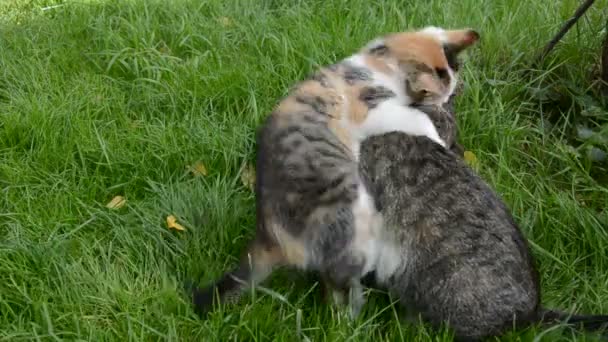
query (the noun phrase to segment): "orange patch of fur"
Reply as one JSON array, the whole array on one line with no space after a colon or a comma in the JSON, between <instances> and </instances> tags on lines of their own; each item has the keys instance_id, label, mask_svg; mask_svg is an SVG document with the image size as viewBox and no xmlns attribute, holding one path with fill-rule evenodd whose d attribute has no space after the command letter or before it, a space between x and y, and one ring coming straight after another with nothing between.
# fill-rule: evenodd
<instances>
[{"instance_id":1,"label":"orange patch of fur","mask_svg":"<svg viewBox=\"0 0 608 342\"><path fill-rule=\"evenodd\" d=\"M448 68L448 63L444 53L442 43L436 38L428 34L416 32L406 32L392 35L386 38L386 44L391 52L391 55L401 62L412 61L416 61L424 64L431 68Z\"/></svg>"},{"instance_id":2,"label":"orange patch of fur","mask_svg":"<svg viewBox=\"0 0 608 342\"><path fill-rule=\"evenodd\" d=\"M347 96L349 100L349 104L348 115L350 121L356 124L361 124L366 119L369 110L367 106L364 102L359 99L362 87L350 86L346 89L347 93Z\"/></svg>"},{"instance_id":3,"label":"orange patch of fur","mask_svg":"<svg viewBox=\"0 0 608 342\"><path fill-rule=\"evenodd\" d=\"M305 243L297 238L288 233L284 227L275 223L270 223L270 232L278 245L278 249L272 251L272 253L267 253L265 256L268 264L275 265L287 264L302 268L305 268L307 264L308 255Z\"/></svg>"},{"instance_id":4,"label":"orange patch of fur","mask_svg":"<svg viewBox=\"0 0 608 342\"><path fill-rule=\"evenodd\" d=\"M256 248L253 248L250 252L252 260L256 265L253 266L262 269L270 267L274 267L285 264L285 259L283 254L280 249L276 246L269 248L264 248L261 246L256 246Z\"/></svg>"},{"instance_id":5,"label":"orange patch of fur","mask_svg":"<svg viewBox=\"0 0 608 342\"><path fill-rule=\"evenodd\" d=\"M365 55L364 58L366 65L367 65L375 71L383 73L387 75L389 75L393 73L393 72L389 66L382 59L375 56L367 55Z\"/></svg>"},{"instance_id":6,"label":"orange patch of fur","mask_svg":"<svg viewBox=\"0 0 608 342\"><path fill-rule=\"evenodd\" d=\"M350 149L352 140L352 136L350 132L347 131L344 127L343 123L342 123L338 120L333 119L328 122L328 127L333 133L340 141L341 142Z\"/></svg>"},{"instance_id":7,"label":"orange patch of fur","mask_svg":"<svg viewBox=\"0 0 608 342\"><path fill-rule=\"evenodd\" d=\"M352 140L352 136L343 126L341 119L346 107L345 98L351 97L345 93L351 93L345 88L347 87L339 75L332 71L325 68L320 71L326 78L330 85L329 87L324 87L318 82L314 80L306 80L302 82L289 92L291 93L279 103L274 112L277 115L279 124L286 125L300 113L310 110L311 107L296 100L297 95L318 96L324 100L329 118L327 122L328 127L341 142L349 147ZM357 109L357 117L362 116L361 109ZM353 113L348 110L348 114Z\"/></svg>"},{"instance_id":8,"label":"orange patch of fur","mask_svg":"<svg viewBox=\"0 0 608 342\"><path fill-rule=\"evenodd\" d=\"M330 116L335 117L339 116L340 112L339 110L342 105L343 100L337 90L331 87L323 87L319 82L312 80L305 80L296 86L290 93L290 94L279 103L276 109L277 114L287 114L300 113L311 108L307 105L299 102L295 99L299 95L318 96L322 98L327 106L327 110ZM326 72L324 73L328 78L332 78L330 75L331 72Z\"/></svg>"},{"instance_id":9,"label":"orange patch of fur","mask_svg":"<svg viewBox=\"0 0 608 342\"><path fill-rule=\"evenodd\" d=\"M343 123L341 122L343 114L350 115L351 113L349 106L353 96L349 92L350 86L344 83L343 79L334 71L325 69L324 73L331 86L332 94L336 97L331 97L335 100L335 104L333 107L332 119L328 120L328 127L341 142L346 146L350 147L352 140L352 136L349 131L345 129Z\"/></svg>"}]
</instances>

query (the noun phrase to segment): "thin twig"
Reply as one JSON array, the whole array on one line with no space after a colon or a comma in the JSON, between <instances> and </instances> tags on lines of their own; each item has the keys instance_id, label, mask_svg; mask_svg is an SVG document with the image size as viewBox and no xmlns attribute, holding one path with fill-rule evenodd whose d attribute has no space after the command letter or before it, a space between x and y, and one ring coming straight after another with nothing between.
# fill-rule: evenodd
<instances>
[{"instance_id":1,"label":"thin twig","mask_svg":"<svg viewBox=\"0 0 608 342\"><path fill-rule=\"evenodd\" d=\"M65 6L65 4L56 4L58 5L53 5L45 7L42 7L41 10L43 11L47 11L53 9L59 8Z\"/></svg>"},{"instance_id":2,"label":"thin twig","mask_svg":"<svg viewBox=\"0 0 608 342\"><path fill-rule=\"evenodd\" d=\"M556 45L571 28L583 15L593 4L596 0L587 0L579 6L572 17L566 21L558 32L549 42L545 47L543 51L536 60L536 64L542 62L547 55L551 52Z\"/></svg>"}]
</instances>

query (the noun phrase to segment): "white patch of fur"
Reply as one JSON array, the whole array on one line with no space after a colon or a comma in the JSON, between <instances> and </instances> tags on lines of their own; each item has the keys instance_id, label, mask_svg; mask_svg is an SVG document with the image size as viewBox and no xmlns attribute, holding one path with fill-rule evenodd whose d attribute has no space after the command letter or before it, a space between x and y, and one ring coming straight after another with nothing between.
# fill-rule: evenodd
<instances>
[{"instance_id":1,"label":"white patch of fur","mask_svg":"<svg viewBox=\"0 0 608 342\"><path fill-rule=\"evenodd\" d=\"M376 135L381 135L390 132L403 132L412 135L425 136L446 148L446 143L441 139L435 126L427 114L415 108L402 105L398 100L390 99L380 103L376 108L370 110L364 122L355 128L355 136L359 144L367 138Z\"/></svg>"},{"instance_id":2,"label":"white patch of fur","mask_svg":"<svg viewBox=\"0 0 608 342\"><path fill-rule=\"evenodd\" d=\"M456 72L454 72L448 65L447 69L450 79L449 90L445 97L442 99L441 104L447 103L450 97L454 92L456 88L458 80L457 79L458 76Z\"/></svg>"},{"instance_id":3,"label":"white patch of fur","mask_svg":"<svg viewBox=\"0 0 608 342\"><path fill-rule=\"evenodd\" d=\"M398 248L395 243L383 240L383 242L378 254L375 267L376 275L376 281L382 284L387 282L390 276L391 276L404 267L407 257L403 253L402 249Z\"/></svg>"},{"instance_id":4,"label":"white patch of fur","mask_svg":"<svg viewBox=\"0 0 608 342\"><path fill-rule=\"evenodd\" d=\"M386 282L388 278L406 265L404 251L395 244L392 239L384 234L384 224L382 216L375 208L372 198L364 186L360 185L358 191L359 195L357 200L353 206L355 233L355 237L350 247L354 255L359 255L365 258L365 263L362 272L362 276L372 271L376 271L376 280L382 283Z\"/></svg>"},{"instance_id":5,"label":"white patch of fur","mask_svg":"<svg viewBox=\"0 0 608 342\"><path fill-rule=\"evenodd\" d=\"M361 141L357 140L355 140L352 144L351 148L353 155L355 161L358 161L360 157L360 149Z\"/></svg>"},{"instance_id":6,"label":"white patch of fur","mask_svg":"<svg viewBox=\"0 0 608 342\"><path fill-rule=\"evenodd\" d=\"M381 231L383 226L381 214L376 210L371 196L362 184L360 184L358 190L359 195L352 208L354 218L355 236L350 247L354 255L359 255L365 258L365 263L361 276L375 269L380 249L379 248L381 244L379 242Z\"/></svg>"},{"instance_id":7,"label":"white patch of fur","mask_svg":"<svg viewBox=\"0 0 608 342\"><path fill-rule=\"evenodd\" d=\"M365 61L365 56L361 54L357 54L348 58L347 61L355 66L364 68L370 70L372 73L372 85L385 87L393 91L396 95L398 100L403 102L405 105L409 104L413 101L407 96L403 85L404 83L399 76L400 73L396 64L389 60L385 61L393 76L391 76L373 69Z\"/></svg>"},{"instance_id":8,"label":"white patch of fur","mask_svg":"<svg viewBox=\"0 0 608 342\"><path fill-rule=\"evenodd\" d=\"M423 33L429 34L435 37L441 41L442 43L446 43L448 38L446 33L444 29L438 27L432 26L428 26L421 30L422 34Z\"/></svg>"},{"instance_id":9,"label":"white patch of fur","mask_svg":"<svg viewBox=\"0 0 608 342\"><path fill-rule=\"evenodd\" d=\"M364 50L371 50L381 46L385 44L385 43L383 38L376 38L368 43L365 47Z\"/></svg>"},{"instance_id":10,"label":"white patch of fur","mask_svg":"<svg viewBox=\"0 0 608 342\"><path fill-rule=\"evenodd\" d=\"M354 66L365 67L367 68L367 66L365 62L364 55L362 54L355 54L351 56L349 56L346 60L347 62L354 65Z\"/></svg>"}]
</instances>

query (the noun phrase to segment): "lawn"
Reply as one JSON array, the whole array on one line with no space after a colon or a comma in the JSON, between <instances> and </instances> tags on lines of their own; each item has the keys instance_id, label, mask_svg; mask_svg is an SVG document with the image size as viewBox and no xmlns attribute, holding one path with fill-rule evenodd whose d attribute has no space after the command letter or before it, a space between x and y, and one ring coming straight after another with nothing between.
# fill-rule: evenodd
<instances>
[{"instance_id":1,"label":"lawn","mask_svg":"<svg viewBox=\"0 0 608 342\"><path fill-rule=\"evenodd\" d=\"M204 285L234 263L254 229L254 196L245 175L255 156L255 128L290 86L319 66L343 58L378 34L431 24L450 27L474 26L482 35L482 43L471 51L464 72L465 90L456 102L462 144L477 157L476 168L507 202L531 243L541 274L544 305L580 312L608 313L608 172L605 164L590 162L585 152L589 145L573 142L574 125L584 116L589 124L602 124L608 114L592 95L591 75L596 68L608 0L599 0L542 65L532 67L533 58L575 9L579 1L482 0L371 1L220 0L46 1L4 0L0 7L0 340L257 340L366 341L370 340L449 341L449 334L407 324L381 294L373 294L362 318L352 323L322 302L317 284L307 276L287 271L278 272L262 289L245 296L238 305L221 309L204 322L195 316L182 290L183 280L197 276ZM542 340L570 339L591 340L593 336L558 330L547 332ZM503 340L531 340L544 329L539 328L511 333ZM185 230L168 229L166 216L174 215ZM116 195L125 197L124 206L106 207Z\"/></svg>"}]
</instances>

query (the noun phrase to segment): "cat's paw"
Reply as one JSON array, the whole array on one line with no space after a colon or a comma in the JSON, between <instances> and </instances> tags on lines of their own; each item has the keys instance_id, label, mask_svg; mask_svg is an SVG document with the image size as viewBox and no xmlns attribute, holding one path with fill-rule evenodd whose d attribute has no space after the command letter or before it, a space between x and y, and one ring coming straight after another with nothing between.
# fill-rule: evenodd
<instances>
[{"instance_id":1,"label":"cat's paw","mask_svg":"<svg viewBox=\"0 0 608 342\"><path fill-rule=\"evenodd\" d=\"M349 291L349 315L352 320L356 320L359 316L365 303L366 303L366 299L363 287L358 281L357 284L352 285Z\"/></svg>"}]
</instances>

